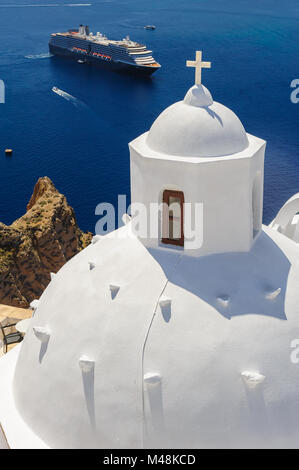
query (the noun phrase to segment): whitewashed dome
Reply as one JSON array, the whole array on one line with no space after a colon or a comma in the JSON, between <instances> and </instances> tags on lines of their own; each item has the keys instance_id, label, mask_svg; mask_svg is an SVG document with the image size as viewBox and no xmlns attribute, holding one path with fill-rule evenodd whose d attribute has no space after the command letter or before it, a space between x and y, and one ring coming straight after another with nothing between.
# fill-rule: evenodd
<instances>
[{"instance_id":1,"label":"whitewashed dome","mask_svg":"<svg viewBox=\"0 0 299 470\"><path fill-rule=\"evenodd\" d=\"M14 375L13 394L18 411L32 433L52 448L122 448L157 447L172 448L299 447L298 365L291 363L291 343L299 330L298 305L298 249L290 239L266 227L249 253L227 254L192 259L175 251L147 250L139 240L131 236L127 225L117 239L113 233L92 244L69 261L53 279L43 294L21 347Z\"/></svg>"},{"instance_id":2,"label":"whitewashed dome","mask_svg":"<svg viewBox=\"0 0 299 470\"><path fill-rule=\"evenodd\" d=\"M147 145L154 151L170 155L189 157L216 157L229 155L243 151L248 145L248 140L242 123L233 111L218 102L214 102L210 93L203 85L194 85L187 93L183 101L180 101L170 106L161 113L152 125L147 138Z\"/></svg>"}]
</instances>

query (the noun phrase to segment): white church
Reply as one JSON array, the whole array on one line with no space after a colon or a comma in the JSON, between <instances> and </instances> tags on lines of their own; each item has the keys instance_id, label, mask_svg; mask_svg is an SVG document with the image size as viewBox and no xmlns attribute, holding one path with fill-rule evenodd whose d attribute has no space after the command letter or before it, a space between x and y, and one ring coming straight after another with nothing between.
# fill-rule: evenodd
<instances>
[{"instance_id":1,"label":"white church","mask_svg":"<svg viewBox=\"0 0 299 470\"><path fill-rule=\"evenodd\" d=\"M299 367L295 345L299 346L299 273L299 194L292 197L282 208L269 226L262 226L264 157L266 141L247 133L235 113L214 100L211 94L201 83L201 69L210 67L210 62L203 62L201 52L197 52L195 61L186 63L196 69L196 82L182 100L163 111L148 131L130 143L132 201L149 207L154 203L164 203L164 207L176 202L176 210L159 213L159 235L155 238L139 238L132 230L133 219L126 217L126 224L115 233L94 237L92 244L73 258L56 274L38 302L24 341L0 359L0 445L14 448L299 448ZM185 235L187 231L184 206L188 203L202 205L200 246L194 249Z\"/></svg>"}]
</instances>

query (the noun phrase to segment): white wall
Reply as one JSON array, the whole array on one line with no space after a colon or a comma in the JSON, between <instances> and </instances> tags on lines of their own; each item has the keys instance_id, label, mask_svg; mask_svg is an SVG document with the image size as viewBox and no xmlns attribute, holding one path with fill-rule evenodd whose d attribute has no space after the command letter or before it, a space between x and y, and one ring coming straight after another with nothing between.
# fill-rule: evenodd
<instances>
[{"instance_id":1,"label":"white wall","mask_svg":"<svg viewBox=\"0 0 299 470\"><path fill-rule=\"evenodd\" d=\"M196 256L214 253L238 251L249 251L253 238L252 194L254 182L258 173L259 177L255 193L258 197L255 203L258 221L257 226L261 228L263 181L263 173L265 142L249 135L250 146L244 151L229 157L203 158L183 158L154 153L145 143L146 133L130 143L131 165L131 194L132 202L141 202L149 207L150 203L156 202L161 203L163 191L168 188L184 191L185 203L203 203L203 243L200 249L190 249L190 243L185 239L185 253ZM142 241L148 246L167 246L160 243L161 232L159 239L146 239Z\"/></svg>"}]
</instances>

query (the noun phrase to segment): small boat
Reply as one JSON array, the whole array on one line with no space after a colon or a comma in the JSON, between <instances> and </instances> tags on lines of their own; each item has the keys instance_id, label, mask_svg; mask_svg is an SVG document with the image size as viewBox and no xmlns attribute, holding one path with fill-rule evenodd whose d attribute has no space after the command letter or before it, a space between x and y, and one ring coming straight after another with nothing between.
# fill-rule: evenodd
<instances>
[{"instance_id":1,"label":"small boat","mask_svg":"<svg viewBox=\"0 0 299 470\"><path fill-rule=\"evenodd\" d=\"M79 59L77 62L80 64L84 64L86 62L83 60Z\"/></svg>"},{"instance_id":2,"label":"small boat","mask_svg":"<svg viewBox=\"0 0 299 470\"><path fill-rule=\"evenodd\" d=\"M154 25L148 25L144 26L144 29L149 30L155 30L156 28L156 26Z\"/></svg>"}]
</instances>

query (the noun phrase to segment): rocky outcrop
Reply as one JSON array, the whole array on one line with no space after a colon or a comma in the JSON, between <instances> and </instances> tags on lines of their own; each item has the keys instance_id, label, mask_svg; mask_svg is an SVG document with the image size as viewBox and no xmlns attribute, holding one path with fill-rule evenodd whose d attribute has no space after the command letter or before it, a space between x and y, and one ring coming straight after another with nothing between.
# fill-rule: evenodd
<instances>
[{"instance_id":1,"label":"rocky outcrop","mask_svg":"<svg viewBox=\"0 0 299 470\"><path fill-rule=\"evenodd\" d=\"M32 300L39 297L50 281L50 272L56 273L63 265L67 261L91 242L92 234L82 232L78 227L74 211L68 204L65 196L59 193L52 182L47 176L39 179L35 186L34 191L28 205L26 214L9 226L0 223L0 303L20 307L28 307Z\"/></svg>"}]
</instances>

